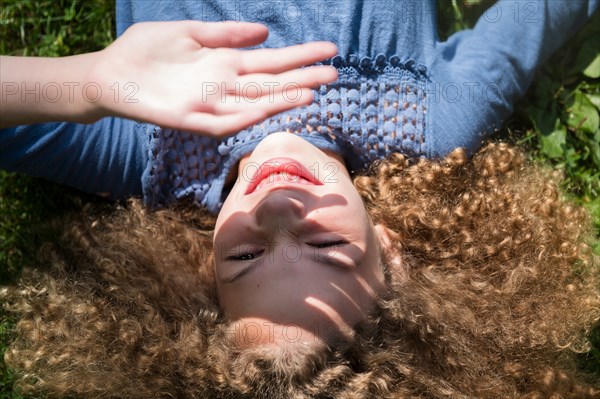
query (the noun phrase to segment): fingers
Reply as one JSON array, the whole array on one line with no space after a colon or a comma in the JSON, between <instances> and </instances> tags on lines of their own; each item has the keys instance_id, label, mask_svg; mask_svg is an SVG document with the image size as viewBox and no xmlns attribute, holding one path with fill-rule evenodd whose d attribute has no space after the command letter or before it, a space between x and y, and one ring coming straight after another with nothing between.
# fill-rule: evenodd
<instances>
[{"instance_id":1,"label":"fingers","mask_svg":"<svg viewBox=\"0 0 600 399\"><path fill-rule=\"evenodd\" d=\"M337 54L337 47L332 42L313 42L284 48L270 49L260 49L243 51L240 57L240 66L238 70L238 74L265 73L280 73L330 58Z\"/></svg>"},{"instance_id":2,"label":"fingers","mask_svg":"<svg viewBox=\"0 0 600 399\"><path fill-rule=\"evenodd\" d=\"M218 116L207 113L193 113L189 114L184 118L175 126L170 126L174 128L197 133L213 137L220 137L232 134L241 130L266 118L268 115L265 111L254 109L227 115Z\"/></svg>"},{"instance_id":3,"label":"fingers","mask_svg":"<svg viewBox=\"0 0 600 399\"><path fill-rule=\"evenodd\" d=\"M235 95L225 96L224 100L213 105L211 112L217 115L225 115L233 113L237 113L252 109L260 109L264 110L270 115L276 114L295 107L307 105L311 103L314 98L312 90L295 86L291 86L288 90L279 92L269 92L259 97L245 97L241 98Z\"/></svg>"},{"instance_id":4,"label":"fingers","mask_svg":"<svg viewBox=\"0 0 600 399\"><path fill-rule=\"evenodd\" d=\"M293 86L298 87L315 88L323 84L327 84L336 81L338 77L338 73L336 67L326 66L316 66L298 70L289 71L279 74L251 74L238 77L237 82L242 91L242 95L252 97L252 93L256 91L260 92L270 90L279 92ZM253 91L252 88L258 88L258 90Z\"/></svg>"},{"instance_id":5,"label":"fingers","mask_svg":"<svg viewBox=\"0 0 600 399\"><path fill-rule=\"evenodd\" d=\"M201 46L210 48L225 47L234 48L247 47L257 45L265 41L268 35L268 28L262 24L256 23L228 21L224 22L209 22L189 21L190 25L190 32L192 36Z\"/></svg>"},{"instance_id":6,"label":"fingers","mask_svg":"<svg viewBox=\"0 0 600 399\"><path fill-rule=\"evenodd\" d=\"M223 103L218 105L217 109L213 109L207 112L192 112L188 114L174 126L170 127L217 137L234 134L268 117L296 107L310 104L313 99L312 91L308 89L300 89L279 93L272 96L267 95L252 101L245 100L237 101L230 97Z\"/></svg>"}]
</instances>

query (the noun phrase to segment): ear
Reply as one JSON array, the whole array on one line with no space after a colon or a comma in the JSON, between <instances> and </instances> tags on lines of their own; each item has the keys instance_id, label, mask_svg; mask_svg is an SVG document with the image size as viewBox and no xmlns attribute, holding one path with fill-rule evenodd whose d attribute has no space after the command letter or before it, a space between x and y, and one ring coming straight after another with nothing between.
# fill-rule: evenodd
<instances>
[{"instance_id":1,"label":"ear","mask_svg":"<svg viewBox=\"0 0 600 399\"><path fill-rule=\"evenodd\" d=\"M395 268L403 268L403 264L400 249L398 245L393 245L392 240L396 241L400 241L401 237L400 235L392 230L381 224L374 225L380 244L383 248L384 251L387 256L389 262L389 266Z\"/></svg>"}]
</instances>

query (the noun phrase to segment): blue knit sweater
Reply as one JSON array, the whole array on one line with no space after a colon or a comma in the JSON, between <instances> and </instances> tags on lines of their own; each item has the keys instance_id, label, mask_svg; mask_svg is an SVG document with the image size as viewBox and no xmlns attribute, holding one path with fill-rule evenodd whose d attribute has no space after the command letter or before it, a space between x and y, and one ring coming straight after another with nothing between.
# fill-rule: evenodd
<instances>
[{"instance_id":1,"label":"blue knit sweater","mask_svg":"<svg viewBox=\"0 0 600 399\"><path fill-rule=\"evenodd\" d=\"M458 147L464 147L471 153L511 115L515 102L525 91L539 65L589 18L599 5L597 0L555 0L499 1L481 17L474 29L456 33L443 43L436 36L435 0L339 0L335 2L320 0L238 1L118 0L117 5L117 29L119 34L132 24L140 21L193 19L208 21L232 20L261 22L270 27L269 39L259 47L279 47L316 40L327 40L338 44L339 55L326 62L339 68L339 81L318 89L313 104L274 116L227 139L217 140L117 118L106 118L92 125L61 123L25 126L0 131L0 167L44 177L91 192L109 192L115 197L142 196L149 205L158 206L180 198L192 197L197 204L217 213L224 199L223 186L229 171L269 133L284 131L300 135L318 147L341 153L354 173L361 171L374 161L394 152L401 152L413 157L440 157Z\"/></svg>"}]
</instances>

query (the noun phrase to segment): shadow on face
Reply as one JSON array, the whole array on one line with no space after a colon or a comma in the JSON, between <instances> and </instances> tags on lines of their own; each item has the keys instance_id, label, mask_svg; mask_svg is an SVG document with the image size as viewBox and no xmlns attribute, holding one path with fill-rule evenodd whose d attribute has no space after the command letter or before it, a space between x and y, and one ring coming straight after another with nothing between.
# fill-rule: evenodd
<instances>
[{"instance_id":1,"label":"shadow on face","mask_svg":"<svg viewBox=\"0 0 600 399\"><path fill-rule=\"evenodd\" d=\"M283 153L283 148L276 152L277 144L286 146L293 140L294 147L286 147L286 155L304 166L326 169L335 164L339 171L335 178L313 184L301 183L284 173L272 184L261 185L254 191L248 187L258 182L238 181L230 193L218 218L214 237L215 267L220 305L231 324L230 332L240 346L306 344L318 341L352 337L354 326L368 315L383 284L381 252L376 229L373 225L342 161L325 153L294 135L287 134L269 145L269 155ZM258 146L257 160L264 161L265 157Z\"/></svg>"}]
</instances>

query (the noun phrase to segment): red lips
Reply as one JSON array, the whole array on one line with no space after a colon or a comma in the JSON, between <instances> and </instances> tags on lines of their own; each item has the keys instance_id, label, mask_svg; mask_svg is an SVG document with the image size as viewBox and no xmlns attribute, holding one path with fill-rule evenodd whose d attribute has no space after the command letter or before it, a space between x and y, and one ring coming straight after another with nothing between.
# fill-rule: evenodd
<instances>
[{"instance_id":1,"label":"red lips","mask_svg":"<svg viewBox=\"0 0 600 399\"><path fill-rule=\"evenodd\" d=\"M302 178L314 185L322 185L323 183L316 179L310 171L300 163L294 159L283 157L270 159L261 164L251 179L250 183L245 193L245 195L251 194L263 180L274 174L281 173L285 173L290 176L297 176L298 178ZM289 183L298 182L294 180L290 180Z\"/></svg>"}]
</instances>

